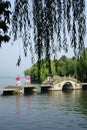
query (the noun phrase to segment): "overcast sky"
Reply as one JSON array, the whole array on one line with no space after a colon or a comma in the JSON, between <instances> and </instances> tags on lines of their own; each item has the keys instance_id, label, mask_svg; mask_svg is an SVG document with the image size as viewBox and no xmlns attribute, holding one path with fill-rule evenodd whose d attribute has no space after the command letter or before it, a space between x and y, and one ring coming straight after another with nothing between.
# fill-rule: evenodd
<instances>
[{"instance_id":1,"label":"overcast sky","mask_svg":"<svg viewBox=\"0 0 87 130\"><path fill-rule=\"evenodd\" d=\"M0 76L13 76L13 77L17 75L18 74L22 75L23 77L24 73L23 75L24 70L28 68L32 65L31 61L31 57L29 53L28 52L28 56L26 58L24 55L22 46L21 46L20 45L22 41L20 39L18 40L12 45L12 42L2 44L2 47L0 49ZM17 67L16 65L17 59L20 54L22 58L22 61L20 67ZM73 56L73 52L72 49L69 49L68 53L66 54L68 57L72 57ZM65 55L64 51L63 53L62 51L59 55L60 58L62 55ZM13 0L9 0L12 2L13 4ZM21 48L20 50L20 46Z\"/></svg>"}]
</instances>

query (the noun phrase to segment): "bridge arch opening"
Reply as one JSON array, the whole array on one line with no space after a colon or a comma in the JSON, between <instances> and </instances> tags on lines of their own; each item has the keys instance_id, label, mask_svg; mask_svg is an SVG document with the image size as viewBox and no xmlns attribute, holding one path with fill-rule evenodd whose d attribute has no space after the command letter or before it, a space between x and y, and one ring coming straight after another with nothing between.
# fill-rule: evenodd
<instances>
[{"instance_id":1,"label":"bridge arch opening","mask_svg":"<svg viewBox=\"0 0 87 130\"><path fill-rule=\"evenodd\" d=\"M73 90L73 86L72 83L68 82L64 83L64 84L62 88L62 90Z\"/></svg>"}]
</instances>

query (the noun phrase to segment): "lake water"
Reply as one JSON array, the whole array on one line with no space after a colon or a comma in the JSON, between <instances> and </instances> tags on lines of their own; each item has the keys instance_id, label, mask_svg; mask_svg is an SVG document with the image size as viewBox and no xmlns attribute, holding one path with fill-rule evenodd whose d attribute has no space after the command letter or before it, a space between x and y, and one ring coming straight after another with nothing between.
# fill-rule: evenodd
<instances>
[{"instance_id":1,"label":"lake water","mask_svg":"<svg viewBox=\"0 0 87 130\"><path fill-rule=\"evenodd\" d=\"M80 90L76 90L74 91L64 92L60 91L45 93L37 93L26 95L20 95L6 96L0 95L0 130L74 130L87 130L87 91ZM10 83L13 84L15 83L15 80L11 78L6 78L0 78L0 88L9 85ZM4 79L5 79L5 83L4 80Z\"/></svg>"}]
</instances>

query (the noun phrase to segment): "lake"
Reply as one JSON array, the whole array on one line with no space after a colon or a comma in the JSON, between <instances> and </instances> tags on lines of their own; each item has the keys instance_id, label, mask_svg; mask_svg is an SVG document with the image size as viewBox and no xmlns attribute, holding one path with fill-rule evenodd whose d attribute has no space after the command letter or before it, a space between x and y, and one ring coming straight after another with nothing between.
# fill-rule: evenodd
<instances>
[{"instance_id":1,"label":"lake","mask_svg":"<svg viewBox=\"0 0 87 130\"><path fill-rule=\"evenodd\" d=\"M87 128L87 91L81 90L73 90L75 91L70 91L62 92L64 91L59 91L44 93L40 93L40 92L27 95L15 95L3 96L1 93L0 96L0 130L71 130L75 129L74 130L80 129L78 130L86 130ZM4 77L0 78L0 88L4 87L11 84L15 84L15 79L13 78L2 78Z\"/></svg>"}]
</instances>

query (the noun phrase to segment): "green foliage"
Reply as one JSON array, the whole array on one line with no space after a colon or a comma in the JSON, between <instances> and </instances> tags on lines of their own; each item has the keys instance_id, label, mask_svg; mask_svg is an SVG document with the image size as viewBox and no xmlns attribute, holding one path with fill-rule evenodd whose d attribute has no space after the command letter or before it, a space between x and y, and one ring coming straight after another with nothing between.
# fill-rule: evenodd
<instances>
[{"instance_id":1,"label":"green foliage","mask_svg":"<svg viewBox=\"0 0 87 130\"><path fill-rule=\"evenodd\" d=\"M77 61L77 73L78 79L84 82L87 82L87 48L86 48Z\"/></svg>"},{"instance_id":2,"label":"green foliage","mask_svg":"<svg viewBox=\"0 0 87 130\"><path fill-rule=\"evenodd\" d=\"M42 60L41 63L41 69L40 73L41 77L41 82L47 78L47 76L51 75L52 76L58 75L61 76L67 75L68 77L69 75L73 76L75 71L74 72L73 67L75 62L71 59L65 58L65 59L64 61L64 57L61 57L59 60L55 60L51 61L51 68L52 72L50 75L49 72L46 59ZM26 69L24 72L25 75L31 75L32 78L36 78L37 77L38 79L38 70L37 63L33 65L30 69ZM56 61L56 65L55 66L55 61Z\"/></svg>"},{"instance_id":3,"label":"green foliage","mask_svg":"<svg viewBox=\"0 0 87 130\"><path fill-rule=\"evenodd\" d=\"M9 7L11 7L11 5L9 1L0 0L0 47L3 41L6 42L7 42L11 39L10 38L7 34L9 28L8 24L10 24L10 16L11 12L9 11Z\"/></svg>"},{"instance_id":4,"label":"green foliage","mask_svg":"<svg viewBox=\"0 0 87 130\"><path fill-rule=\"evenodd\" d=\"M14 12L12 16L12 36L14 37L14 41L15 40L20 37L22 37L23 41L23 47L25 56L27 56L28 47L30 47L30 52L32 52L32 48L30 40L30 26L31 28L30 23L30 16L31 18L30 13L30 7L28 3L28 0L15 0L14 5Z\"/></svg>"},{"instance_id":5,"label":"green foliage","mask_svg":"<svg viewBox=\"0 0 87 130\"><path fill-rule=\"evenodd\" d=\"M74 58L76 57L68 58L64 56L62 56L59 60L55 60L51 61L51 63L52 75L50 76L57 76L55 75L64 76L71 76L79 80L79 81L86 82L87 82L87 49L84 50L84 51L79 58L80 59ZM45 59L41 61L41 66L42 64L40 73L41 75L41 81L45 80L47 77L48 75L49 77L49 71L47 66L47 62L46 59ZM38 77L38 72L37 63L33 65L30 69L26 69L24 72L25 75L29 74L30 76L36 78L34 77Z\"/></svg>"}]
</instances>

